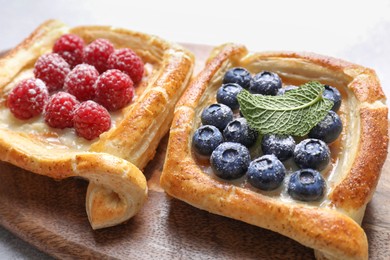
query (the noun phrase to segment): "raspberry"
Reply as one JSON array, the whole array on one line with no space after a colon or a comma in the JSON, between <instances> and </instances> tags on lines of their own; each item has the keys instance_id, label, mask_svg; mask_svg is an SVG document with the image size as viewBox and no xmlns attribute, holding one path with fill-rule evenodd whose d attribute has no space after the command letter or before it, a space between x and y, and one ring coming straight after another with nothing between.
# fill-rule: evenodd
<instances>
[{"instance_id":1,"label":"raspberry","mask_svg":"<svg viewBox=\"0 0 390 260\"><path fill-rule=\"evenodd\" d=\"M74 96L68 93L61 91L52 95L46 105L43 113L45 122L50 126L56 128L61 128L61 129L69 127L73 127L73 113L76 107L79 103Z\"/></svg>"},{"instance_id":2,"label":"raspberry","mask_svg":"<svg viewBox=\"0 0 390 260\"><path fill-rule=\"evenodd\" d=\"M83 39L76 35L72 34L64 34L56 41L53 47L53 51L54 53L58 53L60 56L64 58L64 59L70 66L72 68L81 63L82 63L84 43Z\"/></svg>"},{"instance_id":3,"label":"raspberry","mask_svg":"<svg viewBox=\"0 0 390 260\"><path fill-rule=\"evenodd\" d=\"M43 55L39 57L35 64L34 73L35 77L40 79L44 81L49 91L53 91L61 89L63 86L65 78L70 71L70 66L59 54L55 53L49 53Z\"/></svg>"},{"instance_id":4,"label":"raspberry","mask_svg":"<svg viewBox=\"0 0 390 260\"><path fill-rule=\"evenodd\" d=\"M91 43L84 48L83 59L84 62L91 65L95 66L95 68L100 72L98 73L102 73L107 70L107 61L109 57L114 50L114 47L112 43L105 39L97 39Z\"/></svg>"},{"instance_id":5,"label":"raspberry","mask_svg":"<svg viewBox=\"0 0 390 260\"><path fill-rule=\"evenodd\" d=\"M114 111L124 107L131 102L134 94L134 90L133 83L130 77L126 74L116 69L111 69L113 70L108 70L104 73L100 75L95 84L96 94L95 101L107 108L110 111Z\"/></svg>"},{"instance_id":6,"label":"raspberry","mask_svg":"<svg viewBox=\"0 0 390 260\"><path fill-rule=\"evenodd\" d=\"M74 125L77 135L78 135L86 139L91 140L97 137L102 133L110 129L111 125L111 120L109 112L102 106L93 101L89 100L81 103L74 112L74 118L73 116Z\"/></svg>"},{"instance_id":7,"label":"raspberry","mask_svg":"<svg viewBox=\"0 0 390 260\"><path fill-rule=\"evenodd\" d=\"M110 56L107 62L108 68L113 69L118 69L130 76L135 85L136 84L141 81L144 71L144 66L143 62L139 56L132 50L128 48L120 49L114 51Z\"/></svg>"},{"instance_id":8,"label":"raspberry","mask_svg":"<svg viewBox=\"0 0 390 260\"><path fill-rule=\"evenodd\" d=\"M7 103L10 110L16 118L23 119L28 119L40 114L43 110L44 106L48 99L48 91L43 81L39 79L32 78L20 81L11 91L8 96Z\"/></svg>"},{"instance_id":9,"label":"raspberry","mask_svg":"<svg viewBox=\"0 0 390 260\"><path fill-rule=\"evenodd\" d=\"M99 75L99 73L96 68L90 65L86 64L79 64L68 74L65 80L64 86L64 90L73 95L80 101L93 100L95 95L95 90L94 85Z\"/></svg>"}]
</instances>

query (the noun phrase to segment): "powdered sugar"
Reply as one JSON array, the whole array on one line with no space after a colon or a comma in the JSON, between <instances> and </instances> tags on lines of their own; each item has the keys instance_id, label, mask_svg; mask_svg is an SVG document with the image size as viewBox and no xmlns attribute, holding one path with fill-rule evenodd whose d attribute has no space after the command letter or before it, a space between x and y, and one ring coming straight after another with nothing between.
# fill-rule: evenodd
<instances>
[{"instance_id":1,"label":"powdered sugar","mask_svg":"<svg viewBox=\"0 0 390 260\"><path fill-rule=\"evenodd\" d=\"M64 92L58 92L50 97L49 101L45 107L44 113L43 113L45 121L49 126L56 128L61 128L73 127L73 112L76 107L79 103L76 98L72 95L68 93Z\"/></svg>"},{"instance_id":2,"label":"powdered sugar","mask_svg":"<svg viewBox=\"0 0 390 260\"><path fill-rule=\"evenodd\" d=\"M79 101L93 100L95 96L95 89L94 85L99 75L99 73L96 68L91 65L85 64L80 64L75 67L68 75L65 80L64 86L64 90L75 96Z\"/></svg>"},{"instance_id":3,"label":"powdered sugar","mask_svg":"<svg viewBox=\"0 0 390 260\"><path fill-rule=\"evenodd\" d=\"M132 80L136 84L141 81L144 71L144 66L143 62L139 56L132 50L128 48L120 49L114 51L110 56L107 62L109 68L114 69L118 69L129 75Z\"/></svg>"},{"instance_id":4,"label":"powdered sugar","mask_svg":"<svg viewBox=\"0 0 390 260\"><path fill-rule=\"evenodd\" d=\"M84 48L83 58L83 62L94 66L99 72L100 73L102 73L107 70L107 61L109 57L114 50L114 47L112 43L105 39L96 39L96 40L92 42Z\"/></svg>"},{"instance_id":5,"label":"powdered sugar","mask_svg":"<svg viewBox=\"0 0 390 260\"><path fill-rule=\"evenodd\" d=\"M8 96L7 102L10 109L14 116L20 119L28 119L38 115L42 112L44 106L48 98L48 91L44 85L44 83L42 87L42 81L38 79L31 78L20 81L11 91Z\"/></svg>"},{"instance_id":6,"label":"powdered sugar","mask_svg":"<svg viewBox=\"0 0 390 260\"><path fill-rule=\"evenodd\" d=\"M107 71L98 77L95 85L96 91L96 96L95 100L100 104L107 108L110 111L114 111L120 109L124 107L131 102L134 95L134 89L132 81L128 75L116 69L112 69Z\"/></svg>"},{"instance_id":7,"label":"powdered sugar","mask_svg":"<svg viewBox=\"0 0 390 260\"><path fill-rule=\"evenodd\" d=\"M68 63L59 55L55 53L49 53L43 55L39 57L36 63L35 62L34 73L35 77L40 79L44 81L49 91L53 91L58 90L62 88L65 80L65 78L70 71L70 67Z\"/></svg>"},{"instance_id":8,"label":"powdered sugar","mask_svg":"<svg viewBox=\"0 0 390 260\"><path fill-rule=\"evenodd\" d=\"M54 43L53 50L54 53L58 53L70 66L72 68L81 63L82 63L83 55L84 42L83 39L76 35L72 34L66 34L62 36Z\"/></svg>"}]
</instances>

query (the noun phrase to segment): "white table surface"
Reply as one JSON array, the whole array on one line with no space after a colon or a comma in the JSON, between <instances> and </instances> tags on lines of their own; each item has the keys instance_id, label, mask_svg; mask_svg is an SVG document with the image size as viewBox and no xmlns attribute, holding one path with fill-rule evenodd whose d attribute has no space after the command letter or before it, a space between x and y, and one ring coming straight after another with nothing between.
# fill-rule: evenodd
<instances>
[{"instance_id":1,"label":"white table surface","mask_svg":"<svg viewBox=\"0 0 390 260\"><path fill-rule=\"evenodd\" d=\"M390 1L383 0L377 1L276 1L212 1L208 0L186 1L152 1L148 0L136 1L98 1L86 0L54 1L0 0L0 50L7 50L18 43L43 21L53 18L61 20L71 26L82 25L111 25L154 34L173 41L216 45L226 42L235 42L244 44L251 50L277 50L310 51L340 58L375 69L380 79L386 95L390 98ZM51 259L46 255L15 236L0 226L0 259Z\"/></svg>"}]
</instances>

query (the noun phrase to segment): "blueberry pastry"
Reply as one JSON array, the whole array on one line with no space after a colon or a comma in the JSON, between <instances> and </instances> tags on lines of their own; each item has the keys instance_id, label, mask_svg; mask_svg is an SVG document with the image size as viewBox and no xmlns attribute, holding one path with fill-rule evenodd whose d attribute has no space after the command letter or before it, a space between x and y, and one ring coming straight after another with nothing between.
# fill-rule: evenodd
<instances>
[{"instance_id":1,"label":"blueberry pastry","mask_svg":"<svg viewBox=\"0 0 390 260\"><path fill-rule=\"evenodd\" d=\"M165 164L160 181L162 186L168 194L201 209L275 231L313 249L317 259L368 259L368 241L361 224L366 206L373 195L387 154L388 140L388 110L378 78L373 70L341 60L311 53L279 52L249 53L243 45L226 44L216 48L212 53L204 69L189 86L177 104L169 139ZM219 102L233 105L233 118L222 132L224 140L218 139L218 146L211 152L209 164L205 164L204 155L198 154L194 134L203 124L200 115L205 108ZM227 84L237 84L234 94L218 94L219 89ZM237 99L238 105L231 101ZM229 96L229 100L220 97Z\"/></svg>"}]
</instances>

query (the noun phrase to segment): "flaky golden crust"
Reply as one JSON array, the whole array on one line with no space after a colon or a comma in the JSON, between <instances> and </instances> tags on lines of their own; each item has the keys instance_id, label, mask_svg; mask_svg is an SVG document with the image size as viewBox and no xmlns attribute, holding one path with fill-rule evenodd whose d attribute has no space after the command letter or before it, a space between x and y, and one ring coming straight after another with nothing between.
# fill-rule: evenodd
<instances>
[{"instance_id":1,"label":"flaky golden crust","mask_svg":"<svg viewBox=\"0 0 390 260\"><path fill-rule=\"evenodd\" d=\"M194 59L192 54L177 45L163 40L158 37L128 30L104 26L86 26L71 28L56 20L50 20L41 25L25 40L0 60L0 112L2 116L0 123L0 160L9 162L32 172L57 179L61 179L76 176L89 180L86 201L88 217L93 229L108 227L124 222L137 213L146 200L147 192L146 178L141 171L153 157L159 142L169 129L174 107L191 77ZM23 122L14 118L6 107L5 101L7 94L20 78L33 76L31 71L36 60L42 54L51 52L55 40L65 33L73 33L79 35L87 43L99 38L105 38L112 42L115 48L132 48L141 58L145 64L146 75L137 87L134 101L120 112L116 112L115 123L110 130L91 142L84 140L69 132L49 128L37 120ZM62 141L71 138L71 142Z\"/></svg>"},{"instance_id":2,"label":"flaky golden crust","mask_svg":"<svg viewBox=\"0 0 390 260\"><path fill-rule=\"evenodd\" d=\"M243 46L228 44L214 50L204 70L193 80L176 107L173 122L171 127L166 159L161 179L161 185L167 193L196 207L278 232L314 249L318 258L335 259L368 259L368 247L366 235L358 223L361 221L366 205L372 196L378 181L381 169L387 154L388 137L387 108L384 104L385 97L374 71L360 66L336 59L309 53L273 52L248 54ZM192 150L192 135L200 123L199 117L202 110L211 102L216 90L221 85L221 75L232 66L242 66L255 73L265 70L275 71L285 80L296 82L316 80L342 88L343 96L343 105L340 112L344 123L344 128L340 142L341 150L333 175L329 180L331 192L326 203L319 205L311 205L300 202L286 201L274 197L270 197L245 188L221 181L208 175L195 157Z\"/></svg>"},{"instance_id":3,"label":"flaky golden crust","mask_svg":"<svg viewBox=\"0 0 390 260\"><path fill-rule=\"evenodd\" d=\"M4 129L0 129L0 160L8 162L35 173L57 179L62 179L70 177L81 177L90 181L86 200L87 204L87 212L92 228L96 229L111 226L125 221L136 214L140 209L145 201L147 193L147 186L146 181L141 171L131 163L127 161L105 153L98 153L69 151L65 153L63 149L48 149L38 142L31 140L31 136L20 133L14 133ZM108 194L98 194L104 190Z\"/></svg>"},{"instance_id":4,"label":"flaky golden crust","mask_svg":"<svg viewBox=\"0 0 390 260\"><path fill-rule=\"evenodd\" d=\"M360 208L367 204L371 198L379 180L381 170L384 162L387 156L388 136L387 108L381 105L377 107L373 105L369 105L360 107L361 130L359 147L352 167L346 176L339 185L337 185L330 195L330 198L336 206L344 209L351 210Z\"/></svg>"}]
</instances>

